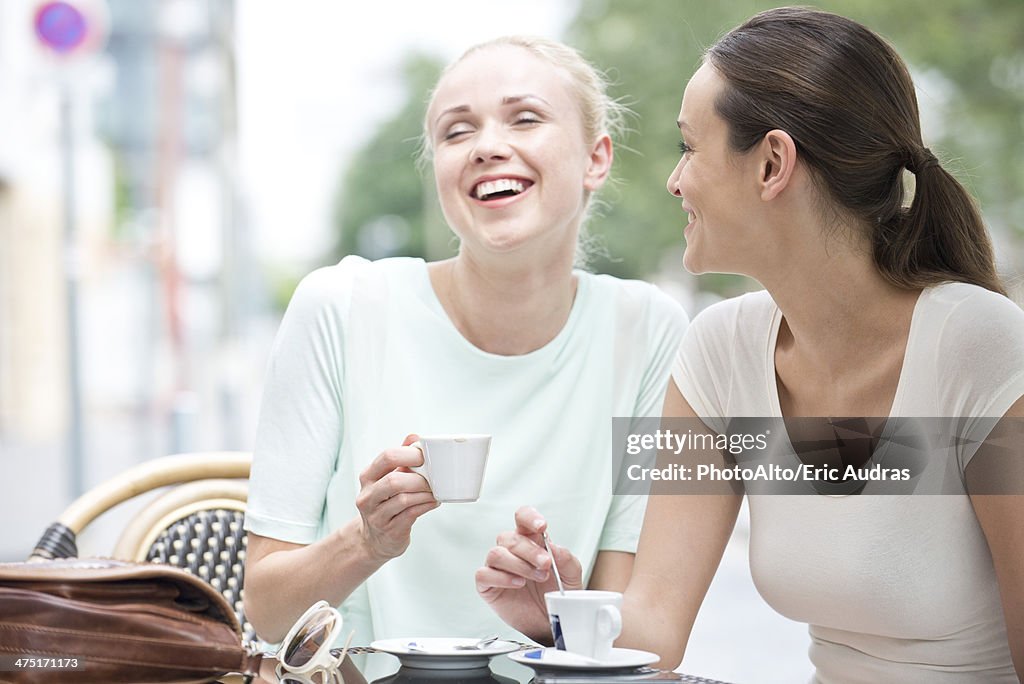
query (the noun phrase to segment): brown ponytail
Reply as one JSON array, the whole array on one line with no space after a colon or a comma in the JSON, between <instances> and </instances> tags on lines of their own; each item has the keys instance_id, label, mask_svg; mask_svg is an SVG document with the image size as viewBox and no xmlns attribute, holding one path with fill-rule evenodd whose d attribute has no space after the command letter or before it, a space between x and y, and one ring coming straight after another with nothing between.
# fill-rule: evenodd
<instances>
[{"instance_id":1,"label":"brown ponytail","mask_svg":"<svg viewBox=\"0 0 1024 684\"><path fill-rule=\"evenodd\" d=\"M1007 294L995 270L992 246L973 199L956 179L946 171L927 147L919 147L908 156L905 168L915 175L915 193L910 209L902 209L889 221L879 223L872 237L874 261L883 275L896 285L909 288L919 288L950 280L972 283L1001 294Z\"/></svg>"},{"instance_id":2,"label":"brown ponytail","mask_svg":"<svg viewBox=\"0 0 1024 684\"><path fill-rule=\"evenodd\" d=\"M917 289L947 281L967 282L1006 295L995 269L992 245L973 198L922 143L918 107L913 84L904 62L883 39L857 22L826 12L804 8L779 8L760 13L727 34L708 50L706 58L727 82L715 106L730 128L730 142L737 151L747 151L773 129L786 130L796 143L799 155L809 165L821 189L869 227L874 260L883 277L902 288ZM903 169L915 174L916 188L910 208L903 207Z\"/></svg>"}]
</instances>

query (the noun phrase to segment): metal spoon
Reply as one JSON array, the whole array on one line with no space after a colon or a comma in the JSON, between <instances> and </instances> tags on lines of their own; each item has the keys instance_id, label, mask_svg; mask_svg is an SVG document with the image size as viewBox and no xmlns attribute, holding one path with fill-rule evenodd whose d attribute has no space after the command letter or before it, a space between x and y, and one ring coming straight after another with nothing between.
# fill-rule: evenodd
<instances>
[{"instance_id":1,"label":"metal spoon","mask_svg":"<svg viewBox=\"0 0 1024 684\"><path fill-rule=\"evenodd\" d=\"M457 645L453 647L456 650L481 650L486 648L486 647L499 640L499 635L494 635L492 636L486 637L479 640L474 643L467 645Z\"/></svg>"},{"instance_id":2,"label":"metal spoon","mask_svg":"<svg viewBox=\"0 0 1024 684\"><path fill-rule=\"evenodd\" d=\"M560 594L564 596L565 592L564 587L552 552L550 546L550 540L546 530L543 534L543 538L545 545L545 547L551 558L552 568Z\"/></svg>"}]
</instances>

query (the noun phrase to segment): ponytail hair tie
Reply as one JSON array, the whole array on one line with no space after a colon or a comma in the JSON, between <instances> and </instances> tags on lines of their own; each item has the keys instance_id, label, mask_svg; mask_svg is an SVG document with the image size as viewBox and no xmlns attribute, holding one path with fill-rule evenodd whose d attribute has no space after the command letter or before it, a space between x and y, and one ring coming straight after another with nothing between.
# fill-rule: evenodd
<instances>
[{"instance_id":1,"label":"ponytail hair tie","mask_svg":"<svg viewBox=\"0 0 1024 684\"><path fill-rule=\"evenodd\" d=\"M938 160L927 147L920 146L917 150L910 153L907 161L904 165L907 170L917 175L923 172L927 169L940 166L940 164Z\"/></svg>"}]
</instances>

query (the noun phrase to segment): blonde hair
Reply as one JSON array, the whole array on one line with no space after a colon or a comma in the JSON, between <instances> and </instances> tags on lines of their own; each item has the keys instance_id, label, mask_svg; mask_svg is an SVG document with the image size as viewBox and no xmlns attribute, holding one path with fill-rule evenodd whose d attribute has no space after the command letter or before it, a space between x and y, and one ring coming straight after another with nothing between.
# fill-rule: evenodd
<instances>
[{"instance_id":1,"label":"blonde hair","mask_svg":"<svg viewBox=\"0 0 1024 684\"><path fill-rule=\"evenodd\" d=\"M474 53L492 47L509 46L522 48L552 65L563 70L568 76L572 91L580 109L584 139L590 145L606 132L614 141L626 131L625 119L629 112L629 108L607 94L608 78L591 64L575 49L562 43L541 37L513 35L500 37L472 46L443 70L438 80L438 84L460 63ZM420 151L420 162L425 163L431 158L432 150L429 135L430 126L429 119L425 113ZM427 100L427 113L433 103L437 89L436 85Z\"/></svg>"}]
</instances>

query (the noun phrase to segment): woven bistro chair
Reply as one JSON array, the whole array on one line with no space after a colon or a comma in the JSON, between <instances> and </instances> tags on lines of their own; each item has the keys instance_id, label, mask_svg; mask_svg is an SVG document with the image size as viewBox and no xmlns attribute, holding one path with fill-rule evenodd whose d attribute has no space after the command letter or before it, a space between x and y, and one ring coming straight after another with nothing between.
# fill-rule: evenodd
<instances>
[{"instance_id":1,"label":"woven bistro chair","mask_svg":"<svg viewBox=\"0 0 1024 684\"><path fill-rule=\"evenodd\" d=\"M234 609L243 630L243 640L255 639L254 627L243 616L243 590L246 536L243 528L251 455L243 452L200 452L167 456L142 463L102 483L75 500L42 535L29 560L77 557L77 535L97 517L123 502L145 493L166 487L170 488L146 504L124 529L111 556L123 560L160 563L182 568L206 581L223 595Z\"/></svg>"}]
</instances>

